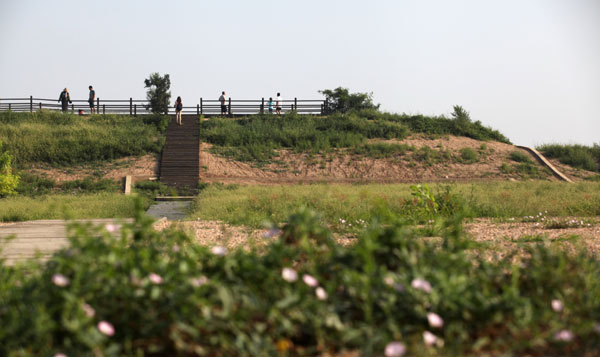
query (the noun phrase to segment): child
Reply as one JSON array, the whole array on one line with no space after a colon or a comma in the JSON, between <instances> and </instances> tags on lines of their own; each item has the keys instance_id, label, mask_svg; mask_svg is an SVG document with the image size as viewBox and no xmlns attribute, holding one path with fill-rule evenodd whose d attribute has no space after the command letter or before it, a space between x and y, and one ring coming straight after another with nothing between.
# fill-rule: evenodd
<instances>
[{"instance_id":1,"label":"child","mask_svg":"<svg viewBox=\"0 0 600 357\"><path fill-rule=\"evenodd\" d=\"M272 97L270 97L268 102L268 106L269 114L272 114L273 112L273 103L274 105Z\"/></svg>"}]
</instances>

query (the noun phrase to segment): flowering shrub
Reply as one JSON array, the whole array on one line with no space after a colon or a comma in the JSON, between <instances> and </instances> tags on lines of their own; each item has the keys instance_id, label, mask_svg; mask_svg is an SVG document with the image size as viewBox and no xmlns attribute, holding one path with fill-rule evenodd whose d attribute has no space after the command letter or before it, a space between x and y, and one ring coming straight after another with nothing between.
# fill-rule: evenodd
<instances>
[{"instance_id":1,"label":"flowering shrub","mask_svg":"<svg viewBox=\"0 0 600 357\"><path fill-rule=\"evenodd\" d=\"M70 246L58 252L48 262L33 262L14 267L0 264L0 355L179 355L313 355L357 350L363 355L400 356L406 354L458 355L473 354L593 355L600 353L600 262L582 253L567 254L544 245L535 245L514 264L514 256L491 261L469 253L472 244L462 233L460 219L450 219L441 225L441 242L423 239L414 228L395 221L382 226L374 219L352 246L338 246L314 212L304 209L291 216L275 240L267 246L232 249L199 246L186 234L177 230L153 231L150 219L138 213L134 224L125 224L118 238L114 226L95 228L90 225L72 225Z\"/></svg>"}]
</instances>

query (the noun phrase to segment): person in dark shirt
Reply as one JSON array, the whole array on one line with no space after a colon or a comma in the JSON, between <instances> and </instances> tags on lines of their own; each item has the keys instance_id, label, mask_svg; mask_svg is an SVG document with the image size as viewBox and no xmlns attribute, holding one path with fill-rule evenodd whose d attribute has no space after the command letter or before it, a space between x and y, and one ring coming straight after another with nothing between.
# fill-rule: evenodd
<instances>
[{"instance_id":1,"label":"person in dark shirt","mask_svg":"<svg viewBox=\"0 0 600 357\"><path fill-rule=\"evenodd\" d=\"M67 88L64 88L59 97L58 101L61 102L62 112L67 112L68 108L68 104L72 102Z\"/></svg>"},{"instance_id":2,"label":"person in dark shirt","mask_svg":"<svg viewBox=\"0 0 600 357\"><path fill-rule=\"evenodd\" d=\"M176 110L176 122L178 125L182 125L182 116L181 118L183 106L182 104L182 100L180 96L177 97L177 98L174 106Z\"/></svg>"},{"instance_id":3,"label":"person in dark shirt","mask_svg":"<svg viewBox=\"0 0 600 357\"><path fill-rule=\"evenodd\" d=\"M95 91L94 91L92 86L90 84L89 89L89 97L88 101L90 108L90 114L94 114L95 112L94 102L95 100Z\"/></svg>"}]
</instances>

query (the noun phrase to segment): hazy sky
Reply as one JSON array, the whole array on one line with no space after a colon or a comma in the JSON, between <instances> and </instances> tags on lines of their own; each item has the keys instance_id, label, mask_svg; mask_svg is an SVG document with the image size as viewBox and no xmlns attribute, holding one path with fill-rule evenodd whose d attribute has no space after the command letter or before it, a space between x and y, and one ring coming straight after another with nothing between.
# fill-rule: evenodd
<instances>
[{"instance_id":1,"label":"hazy sky","mask_svg":"<svg viewBox=\"0 0 600 357\"><path fill-rule=\"evenodd\" d=\"M501 131L517 144L534 145L553 142L591 144L600 142L600 0L400 0L208 1L101 0L97 1L0 0L0 98L30 96L56 98L63 87L69 87L73 98L86 99L88 84L94 85L98 96L105 99L145 98L144 80L152 71L171 75L173 96L181 95L185 105L195 105L200 97L216 99L223 89L233 98L247 99L274 96L279 90L284 98L321 98L318 90L343 86L355 91L374 93L374 99L384 111L429 114L449 114L456 103L470 111L472 118Z\"/></svg>"}]
</instances>

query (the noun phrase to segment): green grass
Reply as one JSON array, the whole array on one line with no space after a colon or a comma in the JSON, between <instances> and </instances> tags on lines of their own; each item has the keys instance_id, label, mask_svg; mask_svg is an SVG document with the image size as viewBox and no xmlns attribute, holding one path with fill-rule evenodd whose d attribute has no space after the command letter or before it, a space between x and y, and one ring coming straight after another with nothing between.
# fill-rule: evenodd
<instances>
[{"instance_id":1,"label":"green grass","mask_svg":"<svg viewBox=\"0 0 600 357\"><path fill-rule=\"evenodd\" d=\"M545 144L536 148L546 156L546 157L558 159L561 163L585 170L596 172L600 172L600 144L595 144L592 146L576 145Z\"/></svg>"},{"instance_id":2,"label":"green grass","mask_svg":"<svg viewBox=\"0 0 600 357\"><path fill-rule=\"evenodd\" d=\"M135 205L135 201L134 197L116 193L97 193L95 194L83 194L79 195L63 194L40 196L35 198L19 196L11 197L0 199L0 222L6 222L46 219L73 219L96 218L124 218L133 216ZM149 206L150 200L144 200L144 206Z\"/></svg>"},{"instance_id":3,"label":"green grass","mask_svg":"<svg viewBox=\"0 0 600 357\"><path fill-rule=\"evenodd\" d=\"M509 158L514 161L516 162L529 164L533 164L533 162L529 154L519 151L515 150L510 153Z\"/></svg>"},{"instance_id":4,"label":"green grass","mask_svg":"<svg viewBox=\"0 0 600 357\"><path fill-rule=\"evenodd\" d=\"M243 186L227 190L217 186L210 186L200 193L195 202L195 207L190 217L211 220L222 220L232 224L259 227L268 219L279 223L301 206L306 206L323 213L325 223L337 230L347 230L347 225L340 224L340 219L355 224L361 220L368 221L382 211L388 211L413 221L423 221L428 219L412 190L408 184L327 185L321 184L312 185L268 186ZM546 210L549 216L600 216L600 183L590 182L571 184L552 182L491 182L487 183L446 185L436 184L429 185L438 207L436 212L446 215L450 215L462 210L469 217L516 217L528 215L535 215Z\"/></svg>"},{"instance_id":5,"label":"green grass","mask_svg":"<svg viewBox=\"0 0 600 357\"><path fill-rule=\"evenodd\" d=\"M361 155L371 155L377 158L388 157L402 154L410 148L399 144L367 144L367 139L403 139L412 133L422 133L430 135L461 135L483 140L509 141L495 130L483 127L480 122L460 121L443 117L429 117L382 113L375 111L359 111L345 114L334 114L323 117L300 116L294 113L287 114L280 117L266 115L235 119L214 118L200 122L200 139L214 145L213 152L243 161L251 161L260 164L270 161L275 155L275 149L287 149L299 152L324 153L334 149L347 148Z\"/></svg>"},{"instance_id":6,"label":"green grass","mask_svg":"<svg viewBox=\"0 0 600 357\"><path fill-rule=\"evenodd\" d=\"M459 162L467 164L471 164L479 162L479 154L474 150L470 148L467 147L465 148L460 149L459 154L460 152L460 157L458 160Z\"/></svg>"},{"instance_id":7,"label":"green grass","mask_svg":"<svg viewBox=\"0 0 600 357\"><path fill-rule=\"evenodd\" d=\"M0 140L4 143L5 147L14 157L14 163L18 166L30 163L46 163L57 166L63 166L104 161L130 156L135 156L160 152L164 143L164 130L168 121L167 117L151 116L141 118L113 115L97 115L89 117L82 117L75 115L43 111L31 113L24 113L4 112L0 113Z\"/></svg>"},{"instance_id":8,"label":"green grass","mask_svg":"<svg viewBox=\"0 0 600 357\"><path fill-rule=\"evenodd\" d=\"M267 246L245 245L222 253L197 243L195 237L176 230L155 231L140 211L134 224L123 224L123 233L114 238L104 227L74 225L68 247L59 250L48 262L33 262L12 267L0 264L0 356L86 356L90 355L107 356L300 356L339 355L382 356L390 342L402 343L408 355L457 356L592 356L600 354L600 339L596 330L600 319L600 262L569 236L565 242L575 246L569 253L556 244L544 244L541 237L523 238L531 243L519 245L512 254L492 259L472 251L486 249L468 238L462 229L460 217L452 217L442 223L438 239L433 240L384 211L359 233L355 244L339 246L316 213L303 209L286 218L279 237L273 237ZM436 336L438 343L427 347L423 340L425 330ZM317 286L308 286L308 274Z\"/></svg>"}]
</instances>

